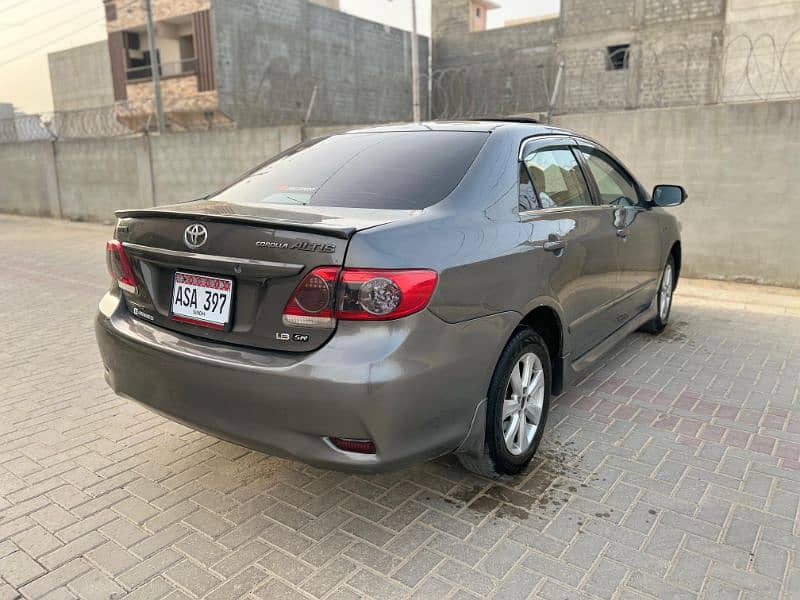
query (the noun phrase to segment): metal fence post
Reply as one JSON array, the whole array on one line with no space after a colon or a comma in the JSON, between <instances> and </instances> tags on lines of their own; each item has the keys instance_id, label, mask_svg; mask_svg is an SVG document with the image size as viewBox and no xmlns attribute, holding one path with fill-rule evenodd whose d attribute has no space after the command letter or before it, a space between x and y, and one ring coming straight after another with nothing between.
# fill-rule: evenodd
<instances>
[{"instance_id":1,"label":"metal fence post","mask_svg":"<svg viewBox=\"0 0 800 600\"><path fill-rule=\"evenodd\" d=\"M161 61L160 61L156 42L151 4L151 0L145 0L146 13L147 19L147 29L150 58L151 77L153 82L157 123L159 134L165 133L165 124L161 91L160 78Z\"/></svg>"}]
</instances>

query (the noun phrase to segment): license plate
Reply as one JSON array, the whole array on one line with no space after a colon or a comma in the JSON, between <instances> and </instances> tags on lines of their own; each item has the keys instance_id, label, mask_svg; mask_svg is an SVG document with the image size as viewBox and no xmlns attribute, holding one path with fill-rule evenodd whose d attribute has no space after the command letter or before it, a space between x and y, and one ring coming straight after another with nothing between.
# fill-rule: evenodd
<instances>
[{"instance_id":1,"label":"license plate","mask_svg":"<svg viewBox=\"0 0 800 600\"><path fill-rule=\"evenodd\" d=\"M180 272L175 272L171 311L171 319L199 326L222 330L228 326L233 296L233 280Z\"/></svg>"}]
</instances>

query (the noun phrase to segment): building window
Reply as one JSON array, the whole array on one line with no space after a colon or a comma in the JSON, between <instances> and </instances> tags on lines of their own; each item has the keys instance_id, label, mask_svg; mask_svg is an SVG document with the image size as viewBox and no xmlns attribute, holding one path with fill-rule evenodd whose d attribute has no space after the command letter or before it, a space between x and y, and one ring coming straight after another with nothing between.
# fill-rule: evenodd
<instances>
[{"instance_id":1,"label":"building window","mask_svg":"<svg viewBox=\"0 0 800 600\"><path fill-rule=\"evenodd\" d=\"M141 42L139 33L126 31L124 32L125 40L125 47L130 50L137 51L141 49Z\"/></svg>"},{"instance_id":2,"label":"building window","mask_svg":"<svg viewBox=\"0 0 800 600\"><path fill-rule=\"evenodd\" d=\"M117 11L116 4L112 2L107 2L105 5L105 14L107 22L115 21L117 18Z\"/></svg>"},{"instance_id":3,"label":"building window","mask_svg":"<svg viewBox=\"0 0 800 600\"><path fill-rule=\"evenodd\" d=\"M607 70L621 70L628 69L630 44L620 44L622 45L607 46Z\"/></svg>"},{"instance_id":4,"label":"building window","mask_svg":"<svg viewBox=\"0 0 800 600\"><path fill-rule=\"evenodd\" d=\"M480 18L481 14L481 10L480 7L477 7L476 10L476 18Z\"/></svg>"}]
</instances>

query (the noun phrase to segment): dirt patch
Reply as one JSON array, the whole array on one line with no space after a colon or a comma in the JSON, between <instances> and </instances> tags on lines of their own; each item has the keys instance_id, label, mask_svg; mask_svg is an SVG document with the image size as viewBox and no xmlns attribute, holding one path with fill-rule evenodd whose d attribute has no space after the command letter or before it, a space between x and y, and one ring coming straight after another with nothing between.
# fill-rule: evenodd
<instances>
[{"instance_id":1,"label":"dirt patch","mask_svg":"<svg viewBox=\"0 0 800 600\"><path fill-rule=\"evenodd\" d=\"M517 480L507 483L495 482L485 489L481 486L476 486L472 489L466 488L457 495L452 495L469 503L467 508L475 513L488 514L494 512L495 516L512 520L527 520L533 517L548 519L552 515L559 511L572 495L578 492L578 482L587 475L580 465L582 459L573 442L563 442L554 440L542 445L525 473L521 474Z\"/></svg>"}]
</instances>

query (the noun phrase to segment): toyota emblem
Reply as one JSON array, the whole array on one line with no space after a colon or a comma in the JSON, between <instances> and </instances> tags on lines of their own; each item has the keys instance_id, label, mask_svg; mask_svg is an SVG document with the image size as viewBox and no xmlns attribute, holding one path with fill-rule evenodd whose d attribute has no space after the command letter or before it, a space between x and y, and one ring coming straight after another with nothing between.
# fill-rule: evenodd
<instances>
[{"instance_id":1,"label":"toyota emblem","mask_svg":"<svg viewBox=\"0 0 800 600\"><path fill-rule=\"evenodd\" d=\"M196 223L189 226L185 229L184 236L184 241L187 247L191 249L195 249L199 248L205 244L208 237L208 233L205 226Z\"/></svg>"}]
</instances>

